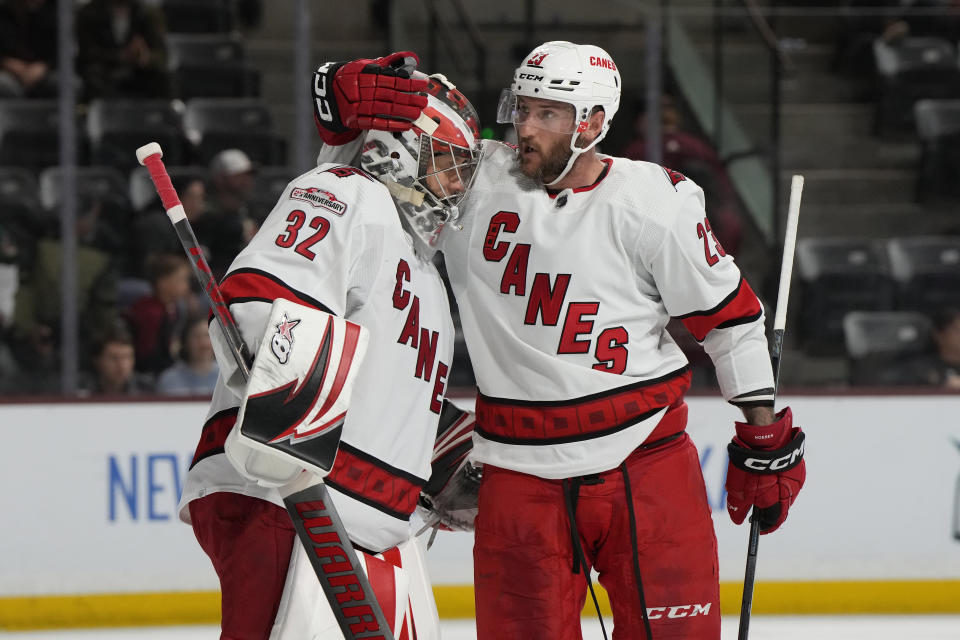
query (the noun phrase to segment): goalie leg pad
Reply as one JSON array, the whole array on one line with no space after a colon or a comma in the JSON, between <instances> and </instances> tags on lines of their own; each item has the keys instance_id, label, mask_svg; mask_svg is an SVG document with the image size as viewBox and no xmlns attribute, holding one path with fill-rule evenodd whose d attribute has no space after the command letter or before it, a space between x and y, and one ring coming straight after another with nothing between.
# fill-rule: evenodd
<instances>
[{"instance_id":1,"label":"goalie leg pad","mask_svg":"<svg viewBox=\"0 0 960 640\"><path fill-rule=\"evenodd\" d=\"M439 621L422 553L415 541L411 540L374 556L358 551L361 563L396 640L439 640ZM343 636L302 546L298 544L293 549L287 578L270 640L341 640Z\"/></svg>"},{"instance_id":2,"label":"goalie leg pad","mask_svg":"<svg viewBox=\"0 0 960 640\"><path fill-rule=\"evenodd\" d=\"M400 561L400 566L407 576L409 587L409 596L408 611L400 634L395 634L397 640L404 638L422 640L440 640L440 622L431 584L427 569L426 558L419 538L413 538L382 554L384 558L393 563L396 556L391 557L391 553L395 549Z\"/></svg>"}]
</instances>

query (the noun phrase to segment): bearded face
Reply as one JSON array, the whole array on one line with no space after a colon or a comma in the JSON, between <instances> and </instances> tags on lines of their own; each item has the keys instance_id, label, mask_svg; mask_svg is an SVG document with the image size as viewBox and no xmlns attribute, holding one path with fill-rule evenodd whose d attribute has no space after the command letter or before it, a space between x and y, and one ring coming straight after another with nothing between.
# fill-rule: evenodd
<instances>
[{"instance_id":1,"label":"bearded face","mask_svg":"<svg viewBox=\"0 0 960 640\"><path fill-rule=\"evenodd\" d=\"M527 136L519 140L519 161L521 172L526 176L535 179L542 184L550 183L557 178L564 169L572 154L569 144L569 135L555 134L551 135Z\"/></svg>"},{"instance_id":2,"label":"bearded face","mask_svg":"<svg viewBox=\"0 0 960 640\"><path fill-rule=\"evenodd\" d=\"M578 126L574 105L557 101L518 96L513 117L518 136L518 161L521 172L528 177L538 180L542 184L548 184L557 180L564 171L573 154L571 142L573 136L577 136L577 146L587 146L589 140Z\"/></svg>"}]
</instances>

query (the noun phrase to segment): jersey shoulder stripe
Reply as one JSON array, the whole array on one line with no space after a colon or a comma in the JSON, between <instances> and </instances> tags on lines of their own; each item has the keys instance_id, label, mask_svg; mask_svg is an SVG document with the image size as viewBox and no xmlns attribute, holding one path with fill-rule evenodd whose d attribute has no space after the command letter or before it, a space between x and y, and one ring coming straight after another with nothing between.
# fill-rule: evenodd
<instances>
[{"instance_id":1,"label":"jersey shoulder stripe","mask_svg":"<svg viewBox=\"0 0 960 640\"><path fill-rule=\"evenodd\" d=\"M305 293L292 288L275 275L253 268L239 268L228 273L222 281L220 287L225 300L229 304L245 302L258 301L270 303L279 298L287 299L335 315L326 305Z\"/></svg>"}]
</instances>

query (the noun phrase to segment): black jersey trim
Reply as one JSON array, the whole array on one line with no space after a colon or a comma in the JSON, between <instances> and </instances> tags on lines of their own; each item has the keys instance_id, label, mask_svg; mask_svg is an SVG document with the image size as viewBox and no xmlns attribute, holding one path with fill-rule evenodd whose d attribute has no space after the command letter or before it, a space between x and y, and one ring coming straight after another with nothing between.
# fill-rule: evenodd
<instances>
[{"instance_id":1,"label":"black jersey trim","mask_svg":"<svg viewBox=\"0 0 960 640\"><path fill-rule=\"evenodd\" d=\"M743 285L744 281L742 274L738 283L738 284L730 294L729 294L715 306L708 310L696 311L681 315L674 316L676 319L681 320L692 317L713 315L725 307L737 297Z\"/></svg>"},{"instance_id":2,"label":"black jersey trim","mask_svg":"<svg viewBox=\"0 0 960 640\"><path fill-rule=\"evenodd\" d=\"M717 325L714 329L730 328L739 325L748 324L760 319L762 315L762 311L750 316L746 316L739 318L734 318L723 322Z\"/></svg>"},{"instance_id":3,"label":"black jersey trim","mask_svg":"<svg viewBox=\"0 0 960 640\"><path fill-rule=\"evenodd\" d=\"M478 391L478 394L488 401L495 404L504 405L530 407L561 407L601 399L606 396L634 390L658 384L681 375L689 371L692 366L688 364L678 369L661 376L583 396L561 400L541 401L512 399L490 396Z\"/></svg>"},{"instance_id":4,"label":"black jersey trim","mask_svg":"<svg viewBox=\"0 0 960 640\"><path fill-rule=\"evenodd\" d=\"M346 443L341 440L338 448L371 465L381 469L393 475L408 481L413 484L417 484L422 485L426 484L427 480L395 467L372 455Z\"/></svg>"},{"instance_id":5,"label":"black jersey trim","mask_svg":"<svg viewBox=\"0 0 960 640\"><path fill-rule=\"evenodd\" d=\"M347 488L326 476L323 481L326 485L335 489L339 492L384 514L401 521L409 522L411 514L406 514L390 509L382 504L363 495Z\"/></svg>"}]
</instances>

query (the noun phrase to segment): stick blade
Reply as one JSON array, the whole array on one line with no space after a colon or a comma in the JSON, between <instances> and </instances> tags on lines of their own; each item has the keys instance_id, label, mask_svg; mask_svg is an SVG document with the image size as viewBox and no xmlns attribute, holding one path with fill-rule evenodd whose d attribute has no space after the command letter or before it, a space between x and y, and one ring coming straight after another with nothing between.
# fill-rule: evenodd
<instances>
[{"instance_id":1,"label":"stick blade","mask_svg":"<svg viewBox=\"0 0 960 640\"><path fill-rule=\"evenodd\" d=\"M158 154L162 157L163 153L159 143L155 142L151 142L145 145L144 145L137 149L136 154L138 161L141 165L145 165L147 157Z\"/></svg>"}]
</instances>

